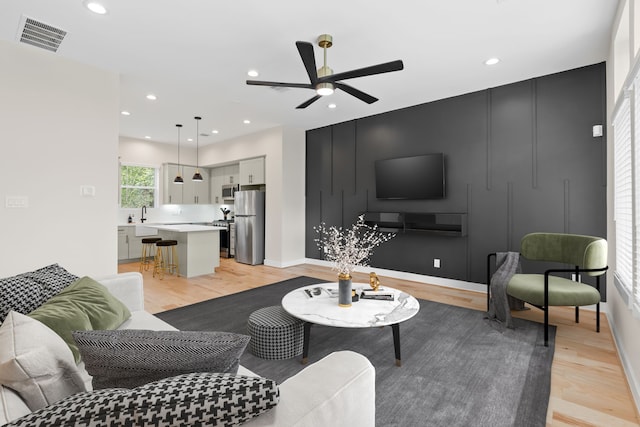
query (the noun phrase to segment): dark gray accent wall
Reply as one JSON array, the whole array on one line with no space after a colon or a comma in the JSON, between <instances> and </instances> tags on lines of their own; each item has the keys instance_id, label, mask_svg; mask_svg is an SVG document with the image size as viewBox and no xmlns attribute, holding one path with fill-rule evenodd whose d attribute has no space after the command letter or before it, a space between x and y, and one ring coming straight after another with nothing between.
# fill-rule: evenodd
<instances>
[{"instance_id":1,"label":"dark gray accent wall","mask_svg":"<svg viewBox=\"0 0 640 427\"><path fill-rule=\"evenodd\" d=\"M484 283L486 272L486 254L497 251L519 250L519 241L524 234L536 231L577 233L606 237L606 137L592 138L592 125L606 124L605 85L605 64L601 63L577 69L437 101L308 131L306 137L306 257L320 259L314 227L320 223L348 227L365 211L459 213L468 213L468 235L463 237L451 237L419 232L403 233L376 249L370 264L374 267ZM445 153L447 197L442 200L380 200L375 197L374 161L381 159L418 155L439 152ZM433 268L433 258L441 259L441 269Z\"/></svg>"}]
</instances>

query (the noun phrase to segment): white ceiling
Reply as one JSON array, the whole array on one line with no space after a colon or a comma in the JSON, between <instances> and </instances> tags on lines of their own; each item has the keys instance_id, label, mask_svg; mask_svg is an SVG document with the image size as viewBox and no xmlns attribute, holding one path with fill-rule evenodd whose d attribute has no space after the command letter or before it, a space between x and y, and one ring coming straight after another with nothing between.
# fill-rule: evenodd
<instances>
[{"instance_id":1,"label":"white ceiling","mask_svg":"<svg viewBox=\"0 0 640 427\"><path fill-rule=\"evenodd\" d=\"M0 5L0 39L15 41L23 14L68 32L57 55L121 74L121 109L132 112L130 116L121 116L120 135L169 143L176 143L175 123L183 123L182 139L196 136L194 115L201 115L200 133L218 129L219 134L199 138L201 146L280 125L310 129L604 61L608 53L610 32L618 0L390 0L326 0L319 2L296 0L102 0L109 14L97 16L85 8L81 0L1 0ZM316 45L316 63L322 65L322 50L315 43L319 34L332 34L335 43L328 51L328 65L337 73L402 58L404 71L353 79L347 83L380 99L371 106L341 91L321 99L302 111L294 108L315 94L309 89L276 90L269 87L246 86L247 70L258 69L261 80L307 83L308 79L294 41L308 41ZM498 56L502 62L492 67L484 65L484 59ZM152 102L144 96L153 92L158 99ZM330 102L338 105L335 109L326 108Z\"/></svg>"}]
</instances>

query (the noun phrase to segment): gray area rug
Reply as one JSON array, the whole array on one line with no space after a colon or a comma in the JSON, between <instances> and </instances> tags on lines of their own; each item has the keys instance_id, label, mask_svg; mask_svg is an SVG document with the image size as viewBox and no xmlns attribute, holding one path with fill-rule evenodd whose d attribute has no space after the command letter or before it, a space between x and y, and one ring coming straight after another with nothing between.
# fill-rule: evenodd
<instances>
[{"instance_id":1,"label":"gray area rug","mask_svg":"<svg viewBox=\"0 0 640 427\"><path fill-rule=\"evenodd\" d=\"M550 391L550 374L555 342L555 327L550 328L549 348L543 345L543 324L514 318L515 329L502 330L483 318L483 312L419 299L421 310L415 317L401 324L402 367L395 367L391 328L359 329L345 329L315 326L311 330L309 362L313 363L336 350L352 350L367 356L376 369L376 424L381 427L394 426L544 426ZM264 306L277 305L286 293L299 287L324 281L309 277L298 277L286 281L160 313L159 317L181 330L207 330L228 331L246 334L246 322L251 312ZM262 360L246 351L240 364L261 375L281 382L304 368L299 357L281 361Z\"/></svg>"}]
</instances>

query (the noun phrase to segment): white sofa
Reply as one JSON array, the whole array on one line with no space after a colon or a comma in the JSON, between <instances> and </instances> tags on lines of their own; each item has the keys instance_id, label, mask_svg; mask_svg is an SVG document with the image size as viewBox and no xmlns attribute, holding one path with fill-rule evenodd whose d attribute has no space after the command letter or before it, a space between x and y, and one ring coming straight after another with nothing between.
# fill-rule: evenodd
<instances>
[{"instance_id":1,"label":"white sofa","mask_svg":"<svg viewBox=\"0 0 640 427\"><path fill-rule=\"evenodd\" d=\"M277 406L268 412L243 424L248 427L271 426L324 427L328 426L371 427L375 426L375 369L364 356L350 351L338 351L311 365L296 375L279 384L280 400ZM125 273L98 279L112 294L127 305L132 314L130 318L121 325L119 329L175 330L172 326L144 310L143 282L142 275L138 273ZM29 408L13 390L0 386L0 426L31 412ZM91 379L80 362L80 367L86 378L87 389L91 389ZM257 375L241 366L237 373L247 375Z\"/></svg>"}]
</instances>

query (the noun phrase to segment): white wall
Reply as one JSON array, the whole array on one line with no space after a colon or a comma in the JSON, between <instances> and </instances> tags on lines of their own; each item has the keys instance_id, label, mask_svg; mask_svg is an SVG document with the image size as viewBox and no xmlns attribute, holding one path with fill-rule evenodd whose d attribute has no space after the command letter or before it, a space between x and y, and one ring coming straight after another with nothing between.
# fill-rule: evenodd
<instances>
[{"instance_id":1,"label":"white wall","mask_svg":"<svg viewBox=\"0 0 640 427\"><path fill-rule=\"evenodd\" d=\"M177 145L161 143L125 137L119 137L119 161L124 164L132 164L160 168L163 163L178 163ZM222 219L223 215L219 210L219 206L207 205L162 205L163 184L161 168L159 171L159 182L158 207L149 207L145 216L149 222L190 222L211 221L215 219ZM180 154L180 164L196 165L196 151L194 147L188 147L181 143ZM129 213L134 215L134 222L139 222L141 215L141 209L119 209L117 221L120 225L126 223Z\"/></svg>"},{"instance_id":2,"label":"white wall","mask_svg":"<svg viewBox=\"0 0 640 427\"><path fill-rule=\"evenodd\" d=\"M283 134L282 161L283 166L282 183L281 211L281 226L282 246L281 263L275 266L287 266L305 263L305 220L306 160L306 135L303 131L286 128Z\"/></svg>"},{"instance_id":3,"label":"white wall","mask_svg":"<svg viewBox=\"0 0 640 427\"><path fill-rule=\"evenodd\" d=\"M74 274L96 276L115 273L117 269L117 244L116 221L118 168L117 163L118 135L119 81L117 75L61 58L52 53L26 45L0 41L0 114L2 126L2 154L0 158L0 211L1 215L0 278L58 262ZM28 196L28 208L6 208L6 196ZM82 197L80 189L82 185L94 186L96 197Z\"/></svg>"},{"instance_id":4,"label":"white wall","mask_svg":"<svg viewBox=\"0 0 640 427\"><path fill-rule=\"evenodd\" d=\"M199 164L204 167L213 167L261 156L265 156L266 207L265 264L280 267L304 263L305 215L305 135L304 130L278 127L241 137L223 141L200 147ZM177 162L177 146L170 144L162 144L122 137L119 144L120 162L158 167L164 162ZM220 219L222 215L216 206L170 205L147 210L149 221L198 221ZM181 163L195 164L195 149L182 148L181 153ZM123 224L131 211L138 219L140 214L137 210L121 209L118 215L118 221Z\"/></svg>"},{"instance_id":5,"label":"white wall","mask_svg":"<svg viewBox=\"0 0 640 427\"><path fill-rule=\"evenodd\" d=\"M280 127L213 144L200 148L200 165L213 166L265 155L266 203L265 264L275 266L285 266L303 262L304 258L304 229L305 135L303 130Z\"/></svg>"},{"instance_id":6,"label":"white wall","mask_svg":"<svg viewBox=\"0 0 640 427\"><path fill-rule=\"evenodd\" d=\"M160 143L155 143L150 141L124 137L119 137L119 158L122 163L130 163L148 166L159 167L164 163L177 163L177 145ZM196 161L196 153L195 148L189 147L185 147L186 144L181 144L180 153L180 164L190 164L195 165Z\"/></svg>"},{"instance_id":7,"label":"white wall","mask_svg":"<svg viewBox=\"0 0 640 427\"><path fill-rule=\"evenodd\" d=\"M608 138L607 157L608 182L607 193L607 231L610 255L609 260L610 271L607 275L607 295L608 317L625 371L638 408L640 409L640 338L640 319L634 317L631 311L627 307L613 280L616 262L615 246L616 242L615 234L613 186L614 180L614 150L612 122L612 113L623 82L630 73L631 66L640 58L637 54L640 47L640 40L634 35L640 28L640 10L633 10L640 7L638 1L636 8L629 9L630 3L624 0L620 2L616 21L612 28L610 54L607 64L607 84Z\"/></svg>"}]
</instances>

